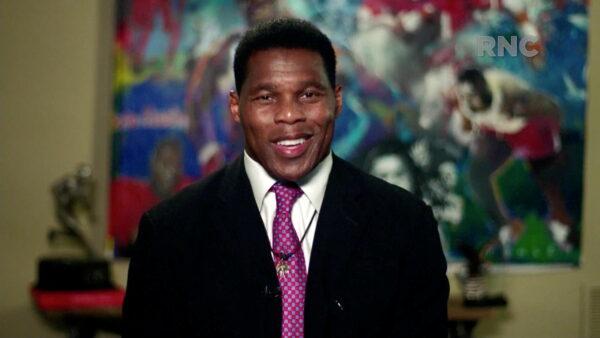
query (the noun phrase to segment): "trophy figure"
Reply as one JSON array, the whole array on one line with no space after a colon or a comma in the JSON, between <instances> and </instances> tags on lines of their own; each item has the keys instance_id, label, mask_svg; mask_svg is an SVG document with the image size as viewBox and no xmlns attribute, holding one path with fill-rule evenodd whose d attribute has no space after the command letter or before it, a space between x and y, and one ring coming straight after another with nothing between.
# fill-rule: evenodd
<instances>
[{"instance_id":1,"label":"trophy figure","mask_svg":"<svg viewBox=\"0 0 600 338\"><path fill-rule=\"evenodd\" d=\"M51 191L54 199L55 215L61 227L52 229L48 233L48 238L54 254L39 259L37 283L31 288L31 294L37 308L43 316L55 325L68 329L71 337L93 337L98 330L117 332L120 325L120 311L124 296L124 289L114 286L111 281L109 261L101 257L100 251L94 246L93 235L96 226L94 208L95 183L90 165L80 165L74 172L65 176L52 185Z\"/></svg>"},{"instance_id":2,"label":"trophy figure","mask_svg":"<svg viewBox=\"0 0 600 338\"><path fill-rule=\"evenodd\" d=\"M113 288L110 278L109 265L108 261L102 258L100 252L93 244L92 236L95 225L94 202L95 184L92 174L91 166L82 163L73 173L66 175L53 184L51 191L54 199L55 215L61 228L49 230L48 237L51 247L61 247L61 249L78 248L78 253L66 254L57 250L58 254L42 258L38 261L38 282L36 288L43 290L92 290Z\"/></svg>"},{"instance_id":3,"label":"trophy figure","mask_svg":"<svg viewBox=\"0 0 600 338\"><path fill-rule=\"evenodd\" d=\"M92 177L92 170L89 165L83 164L78 167L74 173L59 180L53 185L51 190L54 198L55 212L56 217L60 224L61 229L53 229L49 231L48 238L51 244L54 244L63 236L70 238L82 249L89 258L95 258L99 257L99 253L95 250L90 237L90 232L85 228L95 226L94 199L95 183Z\"/></svg>"}]
</instances>

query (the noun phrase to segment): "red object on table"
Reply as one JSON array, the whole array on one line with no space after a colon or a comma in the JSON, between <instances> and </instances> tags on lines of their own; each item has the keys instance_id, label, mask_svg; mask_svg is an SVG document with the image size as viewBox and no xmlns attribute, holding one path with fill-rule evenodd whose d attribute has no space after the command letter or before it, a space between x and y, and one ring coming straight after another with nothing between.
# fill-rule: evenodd
<instances>
[{"instance_id":1,"label":"red object on table","mask_svg":"<svg viewBox=\"0 0 600 338\"><path fill-rule=\"evenodd\" d=\"M125 294L124 290L120 288L112 289L86 290L78 291L50 291L37 289L32 286L31 292L32 297L38 309L45 311L59 311L105 309L121 309Z\"/></svg>"}]
</instances>

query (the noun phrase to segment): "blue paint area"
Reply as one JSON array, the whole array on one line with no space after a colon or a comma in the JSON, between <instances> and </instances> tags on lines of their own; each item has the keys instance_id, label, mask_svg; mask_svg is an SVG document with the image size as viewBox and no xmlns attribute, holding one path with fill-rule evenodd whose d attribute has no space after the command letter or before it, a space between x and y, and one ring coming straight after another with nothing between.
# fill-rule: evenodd
<instances>
[{"instance_id":1,"label":"blue paint area","mask_svg":"<svg viewBox=\"0 0 600 338\"><path fill-rule=\"evenodd\" d=\"M144 109L151 108L158 111L175 108L183 112L185 92L185 82L180 80L163 80L151 78L140 83L133 85L122 92L121 97L120 107L117 107L116 115L121 115L125 113L143 114Z\"/></svg>"},{"instance_id":2,"label":"blue paint area","mask_svg":"<svg viewBox=\"0 0 600 338\"><path fill-rule=\"evenodd\" d=\"M200 174L196 159L196 152L189 139L186 130L167 128L163 127L155 128L141 127L120 131L120 140L118 152L119 157L115 164L115 171L119 175L144 179L148 177L149 173L148 161L157 142L168 137L176 138L181 141L184 153L184 171L186 175L199 178ZM139 115L143 114L144 110L150 109L157 114L165 113L169 110L175 109L185 116L183 109L184 101L184 82L176 80L166 80L150 79L134 85L121 93L119 105L116 116L121 116L125 113Z\"/></svg>"},{"instance_id":3,"label":"blue paint area","mask_svg":"<svg viewBox=\"0 0 600 338\"><path fill-rule=\"evenodd\" d=\"M148 179L150 172L149 162L155 145L162 140L168 138L174 138L180 141L183 148L184 157L183 162L184 172L186 176L195 177L199 177L200 174L196 159L195 149L185 134L181 132L177 132L167 129L138 129L125 132L121 134L121 140L118 163L118 175L143 179Z\"/></svg>"}]
</instances>

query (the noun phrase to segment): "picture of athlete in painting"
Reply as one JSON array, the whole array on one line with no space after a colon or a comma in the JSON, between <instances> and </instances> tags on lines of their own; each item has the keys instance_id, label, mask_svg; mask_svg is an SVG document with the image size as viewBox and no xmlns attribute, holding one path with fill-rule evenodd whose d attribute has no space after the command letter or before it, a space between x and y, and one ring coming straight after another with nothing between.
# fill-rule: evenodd
<instances>
[{"instance_id":1,"label":"picture of athlete in painting","mask_svg":"<svg viewBox=\"0 0 600 338\"><path fill-rule=\"evenodd\" d=\"M109 230L114 241L115 252L119 255L128 257L132 246L137 236L137 224L143 213L162 200L171 196L193 182L192 178L184 174L183 165L183 151L181 142L177 138L167 137L157 141L148 162L149 176L148 181L131 177L121 177L112 181L110 192L111 196L110 221L111 226Z\"/></svg>"},{"instance_id":2,"label":"picture of athlete in painting","mask_svg":"<svg viewBox=\"0 0 600 338\"><path fill-rule=\"evenodd\" d=\"M561 154L560 125L561 121L561 110L551 98L530 88L526 83L515 76L498 70L490 69L482 71L477 69L468 69L461 72L458 77L457 96L458 107L456 111L463 120L463 129L472 132L473 137L470 149L472 160L470 179L475 195L500 226L498 239L502 245L505 256L510 256L511 246L523 231L523 222L509 210L499 195L496 179L511 160L518 159L526 162L532 177L541 190L547 204L547 225L554 241L563 251L570 251L574 244L573 221L566 208L564 199L556 179L560 173L558 168Z\"/></svg>"}]
</instances>

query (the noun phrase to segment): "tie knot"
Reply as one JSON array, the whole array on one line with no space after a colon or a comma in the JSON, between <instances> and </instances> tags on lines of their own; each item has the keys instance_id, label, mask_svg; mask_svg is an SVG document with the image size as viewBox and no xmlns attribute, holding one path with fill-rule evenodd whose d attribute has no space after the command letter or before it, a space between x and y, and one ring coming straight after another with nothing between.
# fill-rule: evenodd
<instances>
[{"instance_id":1,"label":"tie knot","mask_svg":"<svg viewBox=\"0 0 600 338\"><path fill-rule=\"evenodd\" d=\"M301 189L296 183L292 182L285 182L277 181L269 190L276 194L277 205L291 205L304 193Z\"/></svg>"}]
</instances>

